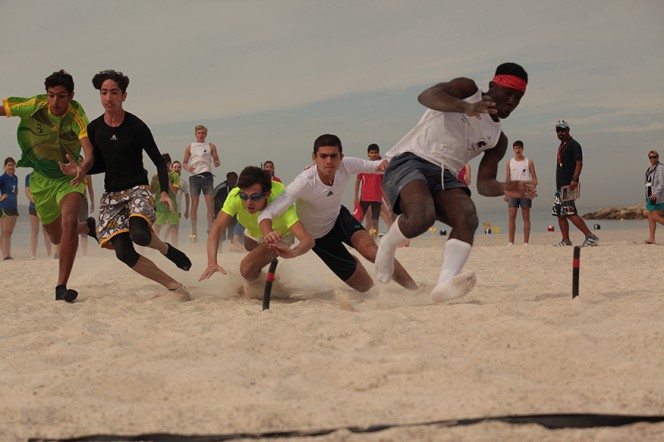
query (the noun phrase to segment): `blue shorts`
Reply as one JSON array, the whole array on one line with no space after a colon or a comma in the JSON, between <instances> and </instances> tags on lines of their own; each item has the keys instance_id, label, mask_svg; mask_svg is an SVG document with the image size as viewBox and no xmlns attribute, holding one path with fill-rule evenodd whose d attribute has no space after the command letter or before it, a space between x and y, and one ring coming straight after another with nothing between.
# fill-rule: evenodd
<instances>
[{"instance_id":1,"label":"blue shorts","mask_svg":"<svg viewBox=\"0 0 664 442\"><path fill-rule=\"evenodd\" d=\"M416 180L421 180L427 182L432 195L442 190L447 190L455 188L462 188L470 197L471 193L470 190L465 183L461 182L453 173L446 169L444 172L444 189L441 181L442 171L441 167L427 161L410 152L406 152L395 157L390 161L383 180L383 187L395 214L403 213L399 206L399 196L402 189L410 182Z\"/></svg>"},{"instance_id":2,"label":"blue shorts","mask_svg":"<svg viewBox=\"0 0 664 442\"><path fill-rule=\"evenodd\" d=\"M331 231L324 236L315 240L315 244L313 250L323 261L341 280L346 281L353 275L357 267L357 261L344 246L342 242L352 247L351 238L358 231L365 230L361 223L357 221L345 207L341 206L339 214Z\"/></svg>"},{"instance_id":3,"label":"blue shorts","mask_svg":"<svg viewBox=\"0 0 664 442\"><path fill-rule=\"evenodd\" d=\"M211 172L205 172L200 174L189 176L190 197L198 197L202 192L204 196L205 195L211 195L214 193L213 176Z\"/></svg>"},{"instance_id":4,"label":"blue shorts","mask_svg":"<svg viewBox=\"0 0 664 442\"><path fill-rule=\"evenodd\" d=\"M508 208L517 208L521 207L523 209L528 208L528 209L532 207L532 199L526 198L520 197L522 198L517 198L509 197L508 200Z\"/></svg>"}]
</instances>

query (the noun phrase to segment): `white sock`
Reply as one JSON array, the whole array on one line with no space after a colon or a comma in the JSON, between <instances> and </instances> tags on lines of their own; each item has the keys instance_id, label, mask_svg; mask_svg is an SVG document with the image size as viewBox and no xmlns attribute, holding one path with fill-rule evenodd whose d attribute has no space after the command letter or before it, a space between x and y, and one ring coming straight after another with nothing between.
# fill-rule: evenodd
<instances>
[{"instance_id":1,"label":"white sock","mask_svg":"<svg viewBox=\"0 0 664 442\"><path fill-rule=\"evenodd\" d=\"M469 273L459 274L469 257L472 247L470 244L455 239L447 240L443 256L443 264L437 285L436 285L430 294L435 302L442 302L463 296L469 292L474 288L476 281L474 273Z\"/></svg>"},{"instance_id":2,"label":"white sock","mask_svg":"<svg viewBox=\"0 0 664 442\"><path fill-rule=\"evenodd\" d=\"M395 220L386 234L381 238L376 256L375 262L376 276L379 282L384 283L388 283L392 278L394 271L394 262L396 250L399 246L410 239L404 236L399 227L399 216Z\"/></svg>"},{"instance_id":3,"label":"white sock","mask_svg":"<svg viewBox=\"0 0 664 442\"><path fill-rule=\"evenodd\" d=\"M446 244L443 255L443 262L440 275L439 274L438 285L439 285L448 281L461 272L470 255L472 248L471 244L455 239L449 239Z\"/></svg>"}]
</instances>

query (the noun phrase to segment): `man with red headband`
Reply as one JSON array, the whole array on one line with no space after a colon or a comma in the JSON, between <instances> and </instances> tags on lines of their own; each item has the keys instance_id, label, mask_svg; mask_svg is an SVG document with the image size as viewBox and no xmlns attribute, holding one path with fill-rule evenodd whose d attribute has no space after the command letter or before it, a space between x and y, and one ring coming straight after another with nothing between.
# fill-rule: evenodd
<instances>
[{"instance_id":1,"label":"man with red headband","mask_svg":"<svg viewBox=\"0 0 664 442\"><path fill-rule=\"evenodd\" d=\"M418 101L428 108L416 126L401 139L386 155L390 162L385 174L383 185L395 213L399 215L380 243L375 262L378 281L387 283L392 277L395 252L399 245L425 232L438 220L452 227L443 254L443 264L438 281L431 294L434 301L439 302L463 296L475 286L475 274L460 272L469 257L479 219L467 185L456 178L459 171L473 158L484 152L477 174L477 191L484 196L504 196L534 198L536 189L532 182L522 181L500 182L496 180L498 165L507 151L507 138L501 130L500 120L508 117L519 104L526 90L528 75L522 67L513 62L499 65L486 93L480 90L472 79L458 78L428 88L419 95Z\"/></svg>"}]
</instances>

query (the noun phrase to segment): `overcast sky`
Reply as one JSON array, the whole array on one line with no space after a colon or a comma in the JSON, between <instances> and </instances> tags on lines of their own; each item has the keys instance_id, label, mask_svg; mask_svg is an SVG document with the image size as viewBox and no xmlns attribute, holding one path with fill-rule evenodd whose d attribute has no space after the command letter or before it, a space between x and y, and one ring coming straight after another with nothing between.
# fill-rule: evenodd
<instances>
[{"instance_id":1,"label":"overcast sky","mask_svg":"<svg viewBox=\"0 0 664 442\"><path fill-rule=\"evenodd\" d=\"M125 108L149 124L161 150L181 160L185 146L193 140L193 126L202 122L210 129L208 139L220 148L222 166L215 172L220 182L227 172L270 159L276 163L277 175L288 182L310 162L313 140L323 132L340 135L346 155L365 157L367 144L378 143L385 152L415 124L424 110L416 101L418 93L432 84L461 76L472 78L485 90L497 65L507 60L519 63L529 72L530 80L525 98L502 127L510 141L524 140L526 156L534 160L540 181L538 206L550 206L555 185L554 172L557 145L553 122L562 117L571 124L572 134L584 148L581 212L603 206L643 203L643 174L648 165L647 152L655 147L664 156L664 4L661 0L515 1L304 1L264 0L213 1L129 0L120 1L74 0L64 1L0 0L3 36L0 40L1 97L43 94L43 78L62 67L75 77L77 97L91 121L102 113L97 91L91 86L91 77L100 70L114 67L131 78ZM0 157L20 156L15 134L18 120L4 118L0 123ZM502 199L474 198L481 210L503 207ZM504 179L504 163L498 177ZM479 158L472 162L475 173ZM18 169L21 178L28 170ZM94 180L101 191L101 180Z\"/></svg>"}]
</instances>

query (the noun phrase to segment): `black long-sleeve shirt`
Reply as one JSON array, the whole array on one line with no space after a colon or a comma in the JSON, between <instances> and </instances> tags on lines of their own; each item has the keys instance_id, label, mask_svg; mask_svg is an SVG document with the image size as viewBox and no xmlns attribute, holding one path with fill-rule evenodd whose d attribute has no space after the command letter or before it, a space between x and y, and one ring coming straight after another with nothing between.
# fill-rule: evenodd
<instances>
[{"instance_id":1,"label":"black long-sleeve shirt","mask_svg":"<svg viewBox=\"0 0 664 442\"><path fill-rule=\"evenodd\" d=\"M133 114L125 112L125 117L121 125L117 127L112 127L106 124L102 115L88 124L88 135L94 149L95 163L92 169L87 173L92 174L105 172L104 184L106 192L113 192L125 190L138 185L145 185L149 184L148 178L144 172L143 159L143 149L157 168L158 177L161 189L168 189L168 171L164 160L147 125Z\"/></svg>"}]
</instances>

